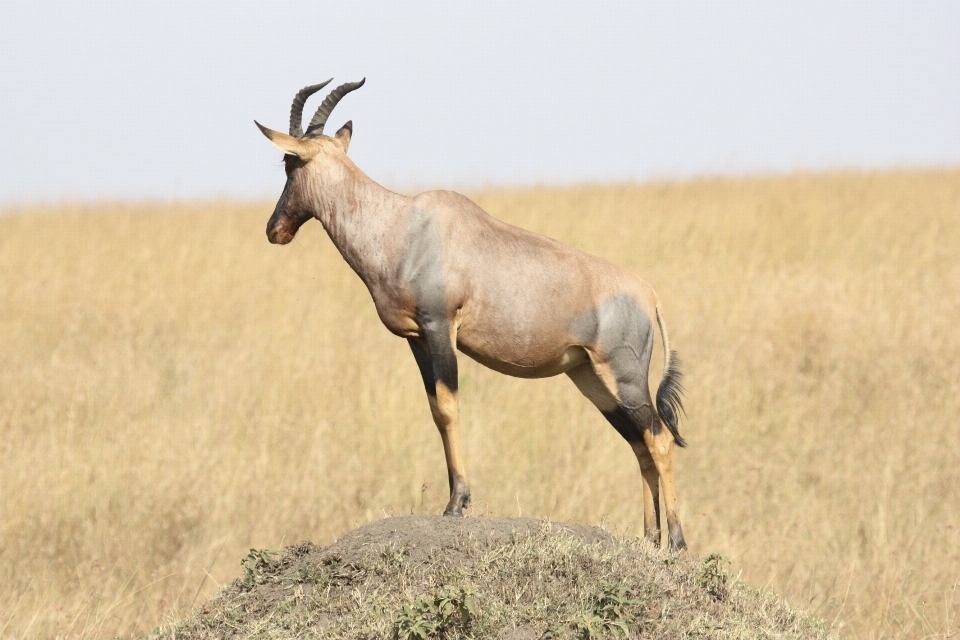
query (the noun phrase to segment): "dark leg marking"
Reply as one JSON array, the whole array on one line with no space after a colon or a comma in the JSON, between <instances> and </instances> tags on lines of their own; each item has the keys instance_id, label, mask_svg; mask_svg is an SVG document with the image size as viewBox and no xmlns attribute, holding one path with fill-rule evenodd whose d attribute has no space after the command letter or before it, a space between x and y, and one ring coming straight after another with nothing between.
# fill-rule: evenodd
<instances>
[{"instance_id":1,"label":"dark leg marking","mask_svg":"<svg viewBox=\"0 0 960 640\"><path fill-rule=\"evenodd\" d=\"M425 389L428 396L436 398L436 384L433 371L433 365L428 351L425 345L418 338L408 338L408 342L421 374Z\"/></svg>"},{"instance_id":2,"label":"dark leg marking","mask_svg":"<svg viewBox=\"0 0 960 640\"><path fill-rule=\"evenodd\" d=\"M448 322L445 318L442 322L431 321L421 322L421 327L432 364L435 383L443 383L451 392L456 393L458 389L458 368L456 355L450 337L450 327Z\"/></svg>"},{"instance_id":3,"label":"dark leg marking","mask_svg":"<svg viewBox=\"0 0 960 640\"><path fill-rule=\"evenodd\" d=\"M632 443L643 442L642 434L635 421L624 408L619 406L613 411L605 411L601 413L608 421L627 442Z\"/></svg>"}]
</instances>

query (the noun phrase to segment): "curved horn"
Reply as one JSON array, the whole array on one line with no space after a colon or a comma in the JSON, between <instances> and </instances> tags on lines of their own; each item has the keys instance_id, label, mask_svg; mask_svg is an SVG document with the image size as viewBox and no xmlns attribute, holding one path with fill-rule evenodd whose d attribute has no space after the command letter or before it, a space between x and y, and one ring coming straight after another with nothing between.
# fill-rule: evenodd
<instances>
[{"instance_id":1,"label":"curved horn","mask_svg":"<svg viewBox=\"0 0 960 640\"><path fill-rule=\"evenodd\" d=\"M347 83L340 86L333 90L325 99L310 122L305 134L307 136L318 136L323 133L323 129L331 112L338 103L346 94L359 88L365 83L365 77L361 81L352 83Z\"/></svg>"},{"instance_id":2,"label":"curved horn","mask_svg":"<svg viewBox=\"0 0 960 640\"><path fill-rule=\"evenodd\" d=\"M306 100L312 95L330 83L334 79L331 78L326 81L318 84L305 87L298 92L293 101L290 114L289 135L298 138L303 137L304 133L302 129L302 113Z\"/></svg>"}]
</instances>

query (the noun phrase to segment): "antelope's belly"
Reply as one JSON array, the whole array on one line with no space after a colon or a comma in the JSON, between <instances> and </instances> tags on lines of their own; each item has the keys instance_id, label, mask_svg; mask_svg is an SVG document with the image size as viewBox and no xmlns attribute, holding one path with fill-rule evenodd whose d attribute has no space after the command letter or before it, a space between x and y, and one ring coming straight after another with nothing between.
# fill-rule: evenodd
<instances>
[{"instance_id":1,"label":"antelope's belly","mask_svg":"<svg viewBox=\"0 0 960 640\"><path fill-rule=\"evenodd\" d=\"M572 345L559 349L534 349L521 351L509 350L497 350L486 348L490 345L480 345L458 340L458 350L487 367L504 374L522 378L538 378L551 377L566 372L587 361L587 353L582 346Z\"/></svg>"}]
</instances>

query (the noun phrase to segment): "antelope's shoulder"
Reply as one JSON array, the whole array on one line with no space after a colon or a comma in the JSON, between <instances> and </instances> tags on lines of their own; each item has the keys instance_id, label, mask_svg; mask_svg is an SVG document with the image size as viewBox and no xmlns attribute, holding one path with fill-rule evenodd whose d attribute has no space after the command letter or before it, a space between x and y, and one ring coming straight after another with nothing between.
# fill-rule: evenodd
<instances>
[{"instance_id":1,"label":"antelope's shoulder","mask_svg":"<svg viewBox=\"0 0 960 640\"><path fill-rule=\"evenodd\" d=\"M410 212L415 212L422 217L429 217L433 223L443 226L467 222L471 220L494 220L491 216L470 199L463 195L454 191L437 190L420 193L413 198L410 207Z\"/></svg>"}]
</instances>

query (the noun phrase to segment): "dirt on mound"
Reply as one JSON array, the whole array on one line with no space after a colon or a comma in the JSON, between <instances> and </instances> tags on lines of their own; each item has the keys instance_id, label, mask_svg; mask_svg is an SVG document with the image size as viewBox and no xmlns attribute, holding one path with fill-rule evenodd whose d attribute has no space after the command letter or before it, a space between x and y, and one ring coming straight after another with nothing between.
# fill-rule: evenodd
<instances>
[{"instance_id":1,"label":"dirt on mound","mask_svg":"<svg viewBox=\"0 0 960 640\"><path fill-rule=\"evenodd\" d=\"M391 545L402 545L407 561L417 564L458 561L469 564L474 545L464 542L478 543L491 548L507 544L521 536L539 533L548 527L557 535L571 536L586 544L616 544L615 537L599 527L555 523L527 518L501 519L489 519L476 517L454 518L439 516L411 516L386 518L350 532L336 542L315 552L324 557L339 556L344 562L362 562L370 559L371 554Z\"/></svg>"},{"instance_id":2,"label":"dirt on mound","mask_svg":"<svg viewBox=\"0 0 960 640\"><path fill-rule=\"evenodd\" d=\"M241 562L245 574L183 622L155 631L153 638L399 638L509 638L513 639L626 637L645 638L831 638L825 624L788 607L773 594L753 590L730 578L719 555L703 560L659 550L641 540L623 541L600 528L526 519L445 518L440 516L389 517L351 532L325 548L307 542L278 551L254 550Z\"/></svg>"}]
</instances>

